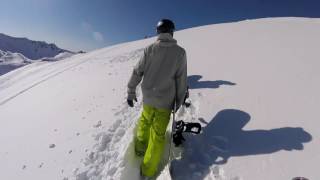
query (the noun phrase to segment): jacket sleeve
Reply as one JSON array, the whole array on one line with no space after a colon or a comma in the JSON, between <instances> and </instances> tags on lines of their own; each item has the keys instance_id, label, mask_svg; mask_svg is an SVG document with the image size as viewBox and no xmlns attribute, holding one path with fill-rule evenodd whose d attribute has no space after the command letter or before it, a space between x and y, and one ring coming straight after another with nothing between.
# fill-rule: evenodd
<instances>
[{"instance_id":1,"label":"jacket sleeve","mask_svg":"<svg viewBox=\"0 0 320 180\"><path fill-rule=\"evenodd\" d=\"M128 94L127 99L132 100L136 98L136 89L137 85L141 82L144 72L146 60L146 49L145 49L143 54L139 61L138 62L135 66L132 73L127 86L128 87L127 92Z\"/></svg>"},{"instance_id":2,"label":"jacket sleeve","mask_svg":"<svg viewBox=\"0 0 320 180\"><path fill-rule=\"evenodd\" d=\"M187 91L187 61L186 54L185 52L182 58L182 61L178 69L176 76L176 108L178 109L182 104Z\"/></svg>"}]
</instances>

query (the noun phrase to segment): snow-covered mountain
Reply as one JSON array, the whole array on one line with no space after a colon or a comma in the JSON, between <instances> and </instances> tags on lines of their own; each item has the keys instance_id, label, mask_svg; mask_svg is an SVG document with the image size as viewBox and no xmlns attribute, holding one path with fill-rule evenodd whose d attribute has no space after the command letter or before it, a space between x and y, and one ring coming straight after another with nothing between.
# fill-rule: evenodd
<instances>
[{"instance_id":1,"label":"snow-covered mountain","mask_svg":"<svg viewBox=\"0 0 320 180\"><path fill-rule=\"evenodd\" d=\"M30 60L23 55L19 53L6 52L1 50L0 51L0 63L5 64L10 64L8 63L13 64L19 65L21 64L30 62Z\"/></svg>"},{"instance_id":2,"label":"snow-covered mountain","mask_svg":"<svg viewBox=\"0 0 320 180\"><path fill-rule=\"evenodd\" d=\"M42 60L47 61L55 61L63 59L71 56L75 54L70 51L58 48L55 44L49 44L45 42L39 41L33 41L26 38L17 38L13 37L0 33L0 76L9 72L17 68L19 68L33 62Z\"/></svg>"},{"instance_id":3,"label":"snow-covered mountain","mask_svg":"<svg viewBox=\"0 0 320 180\"><path fill-rule=\"evenodd\" d=\"M68 52L70 51L66 50L59 48L54 44L51 43L49 44L45 42L41 41L36 41L30 40L26 38L19 38L13 37L0 33L0 50L5 51L9 51L15 53L19 53L30 59L35 60L40 59L46 57L53 57L63 52Z\"/></svg>"},{"instance_id":4,"label":"snow-covered mountain","mask_svg":"<svg viewBox=\"0 0 320 180\"><path fill-rule=\"evenodd\" d=\"M15 69L26 65L32 62L33 61L27 58L23 55L19 53L6 52L1 50L0 51L0 76L6 73Z\"/></svg>"},{"instance_id":5,"label":"snow-covered mountain","mask_svg":"<svg viewBox=\"0 0 320 180\"><path fill-rule=\"evenodd\" d=\"M200 122L203 127L202 133L196 136L186 135L186 140L182 152L175 149L178 159L173 161L174 179L239 180L266 180L270 179L283 180L303 176L310 180L319 179L318 167L320 147L319 115L318 110L320 106L320 60L319 48L320 44L320 19L294 18L269 18L199 27L176 32L175 37L187 51L191 107L179 109L177 119ZM64 60L51 62L40 61L15 70L0 77L0 179L44 179L48 180L93 179L113 180L122 179L136 180L139 176L139 160L133 154L133 134L141 109L141 93L138 89L138 102L133 109L126 105L126 85L133 66L138 60L146 46L155 41L155 37L143 40L116 45L84 54L78 54ZM166 158L164 158L158 179L170 179L166 166Z\"/></svg>"}]
</instances>

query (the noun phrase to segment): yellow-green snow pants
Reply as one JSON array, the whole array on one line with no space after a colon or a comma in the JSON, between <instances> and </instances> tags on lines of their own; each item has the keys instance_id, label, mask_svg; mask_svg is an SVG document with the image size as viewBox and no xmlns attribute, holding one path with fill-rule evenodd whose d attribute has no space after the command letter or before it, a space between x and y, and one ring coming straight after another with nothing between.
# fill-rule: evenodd
<instances>
[{"instance_id":1,"label":"yellow-green snow pants","mask_svg":"<svg viewBox=\"0 0 320 180\"><path fill-rule=\"evenodd\" d=\"M166 109L160 109L152 107L148 105L143 105L143 111L139 120L137 129L137 133L135 139L135 151L145 152L143 161L141 165L141 170L143 175L150 177L154 176L157 172L160 161L163 154L165 143L165 135L166 131L170 118L170 110Z\"/></svg>"}]
</instances>

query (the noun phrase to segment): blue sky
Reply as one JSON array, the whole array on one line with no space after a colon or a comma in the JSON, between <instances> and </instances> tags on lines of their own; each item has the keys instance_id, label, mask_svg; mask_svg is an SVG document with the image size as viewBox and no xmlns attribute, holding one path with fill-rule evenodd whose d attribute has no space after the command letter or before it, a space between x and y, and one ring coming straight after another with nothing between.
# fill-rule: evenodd
<instances>
[{"instance_id":1,"label":"blue sky","mask_svg":"<svg viewBox=\"0 0 320 180\"><path fill-rule=\"evenodd\" d=\"M91 50L123 42L141 39L147 35L151 36L155 35L155 26L158 20L162 18L170 18L176 23L177 29L183 29L203 25L218 23L237 21L245 19L253 19L267 17L284 17L288 16L309 17L320 17L320 0L163 0L159 1L151 0L0 0L0 32L13 36L24 37L35 40L41 40L56 44L60 47L73 50Z\"/></svg>"}]
</instances>

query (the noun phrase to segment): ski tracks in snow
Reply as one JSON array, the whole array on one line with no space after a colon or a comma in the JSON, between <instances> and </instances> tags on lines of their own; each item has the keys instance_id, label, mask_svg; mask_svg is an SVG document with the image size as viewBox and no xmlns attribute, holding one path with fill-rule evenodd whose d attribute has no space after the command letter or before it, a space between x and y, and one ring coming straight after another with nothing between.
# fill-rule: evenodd
<instances>
[{"instance_id":1,"label":"ski tracks in snow","mask_svg":"<svg viewBox=\"0 0 320 180\"><path fill-rule=\"evenodd\" d=\"M9 101L29 90L50 79L66 71L82 64L88 61L89 60L84 58L80 59L80 62L76 61L71 61L75 58L74 57L70 57L72 58L66 60L54 62L51 64L42 62L38 62L34 64L31 64L31 66L34 66L37 68L31 67L27 75L40 74L40 75L36 76L35 75L36 79L30 80L24 85L20 88L14 92L11 92L7 94L5 94L3 99L0 99L0 106L3 105ZM13 83L14 85L14 80L10 80L11 76L13 76L12 79L15 79L14 75L18 75L20 71L24 73L26 73L22 70L18 69L17 71L13 72L6 77L9 79L4 79L4 82L0 81L0 82L4 84L7 83L9 88ZM17 80L15 81L21 81L20 79L25 78L26 79L30 77L23 75L25 76L17 76L17 77L21 78ZM0 87L1 91L8 87L3 86L5 87ZM26 66L22 68L28 68L30 67ZM38 68L35 66L41 66Z\"/></svg>"}]
</instances>

